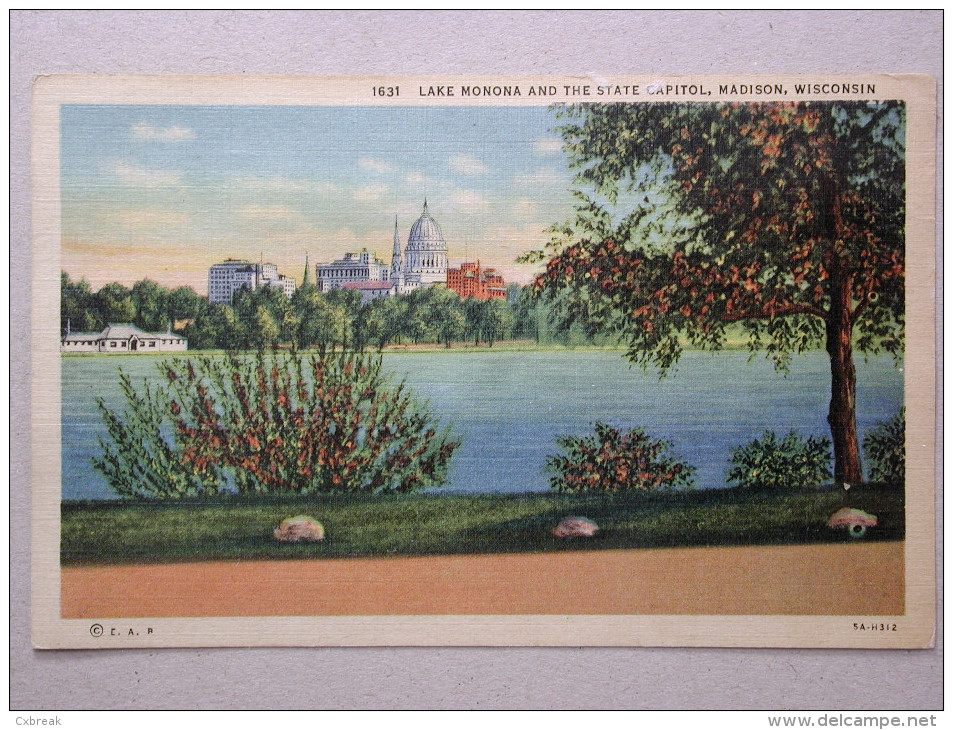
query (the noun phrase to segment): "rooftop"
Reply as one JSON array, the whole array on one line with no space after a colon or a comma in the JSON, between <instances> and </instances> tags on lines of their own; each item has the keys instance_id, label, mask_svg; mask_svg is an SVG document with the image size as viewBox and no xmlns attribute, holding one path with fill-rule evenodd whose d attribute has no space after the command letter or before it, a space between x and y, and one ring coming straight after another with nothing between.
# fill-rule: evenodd
<instances>
[{"instance_id":1,"label":"rooftop","mask_svg":"<svg viewBox=\"0 0 953 730\"><path fill-rule=\"evenodd\" d=\"M141 339L167 337L165 338L184 339L178 334L165 332L161 333L154 333L146 332L134 325L126 323L116 324L110 323L100 332L73 332L60 338L64 341L79 339L99 338L106 339L127 339L134 336Z\"/></svg>"},{"instance_id":2,"label":"rooftop","mask_svg":"<svg viewBox=\"0 0 953 730\"><path fill-rule=\"evenodd\" d=\"M389 289L393 286L390 282L382 281L368 281L364 282L348 282L343 284L341 288L351 290L380 290Z\"/></svg>"}]
</instances>

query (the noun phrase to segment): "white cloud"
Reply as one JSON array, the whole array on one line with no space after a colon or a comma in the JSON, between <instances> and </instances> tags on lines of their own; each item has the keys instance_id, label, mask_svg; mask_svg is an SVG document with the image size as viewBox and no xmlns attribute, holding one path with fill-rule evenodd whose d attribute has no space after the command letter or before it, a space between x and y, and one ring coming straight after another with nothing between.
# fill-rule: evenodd
<instances>
[{"instance_id":1,"label":"white cloud","mask_svg":"<svg viewBox=\"0 0 953 730\"><path fill-rule=\"evenodd\" d=\"M381 174L392 172L395 169L390 164L378 159L366 157L363 157L358 160L358 165L360 169L375 172Z\"/></svg>"},{"instance_id":2,"label":"white cloud","mask_svg":"<svg viewBox=\"0 0 953 730\"><path fill-rule=\"evenodd\" d=\"M425 186L434 183L434 179L418 171L412 171L405 176L404 183L411 186Z\"/></svg>"},{"instance_id":3,"label":"white cloud","mask_svg":"<svg viewBox=\"0 0 953 730\"><path fill-rule=\"evenodd\" d=\"M472 213L480 211L486 211L489 207L489 203L485 196L478 192L470 190L456 189L451 192L450 198L453 205L460 208L466 209L468 213Z\"/></svg>"},{"instance_id":4,"label":"white cloud","mask_svg":"<svg viewBox=\"0 0 953 730\"><path fill-rule=\"evenodd\" d=\"M116 212L114 216L115 223L123 230L139 232L162 233L171 228L180 228L188 223L188 217L184 214L179 212L155 209L140 209L138 210L125 210Z\"/></svg>"},{"instance_id":5,"label":"white cloud","mask_svg":"<svg viewBox=\"0 0 953 730\"><path fill-rule=\"evenodd\" d=\"M465 175L481 175L489 172L489 168L479 159L470 155L458 155L451 158L449 162L451 168L458 173Z\"/></svg>"},{"instance_id":6,"label":"white cloud","mask_svg":"<svg viewBox=\"0 0 953 730\"><path fill-rule=\"evenodd\" d=\"M196 134L191 130L187 128L178 126L173 126L165 128L158 128L152 125L145 123L140 123L133 126L131 130L133 138L155 141L165 141L172 142L196 139Z\"/></svg>"},{"instance_id":7,"label":"white cloud","mask_svg":"<svg viewBox=\"0 0 953 730\"><path fill-rule=\"evenodd\" d=\"M334 196L337 200L342 194L342 190L340 186L329 181L313 182L310 186L312 192L318 195L323 195Z\"/></svg>"},{"instance_id":8,"label":"white cloud","mask_svg":"<svg viewBox=\"0 0 953 730\"><path fill-rule=\"evenodd\" d=\"M542 155L554 155L560 153L562 150L563 143L561 139L554 137L546 137L535 141L533 145L536 152Z\"/></svg>"},{"instance_id":9,"label":"white cloud","mask_svg":"<svg viewBox=\"0 0 953 730\"><path fill-rule=\"evenodd\" d=\"M239 215L245 218L253 219L280 220L286 219L298 216L299 212L291 208L279 205L252 205L244 207L239 210Z\"/></svg>"},{"instance_id":10,"label":"white cloud","mask_svg":"<svg viewBox=\"0 0 953 730\"><path fill-rule=\"evenodd\" d=\"M179 186L182 182L181 177L178 173L171 171L157 170L144 168L120 161L112 165L112 171L121 183L129 187L157 188Z\"/></svg>"},{"instance_id":11,"label":"white cloud","mask_svg":"<svg viewBox=\"0 0 953 730\"><path fill-rule=\"evenodd\" d=\"M238 176L230 178L231 182L242 189L259 191L280 192L299 192L308 189L308 184L302 181L293 180L280 176L265 177L250 175L245 176Z\"/></svg>"},{"instance_id":12,"label":"white cloud","mask_svg":"<svg viewBox=\"0 0 953 730\"><path fill-rule=\"evenodd\" d=\"M571 181L569 176L553 169L540 169L530 173L516 175L512 181L514 187L530 191L534 191L540 188L549 188L556 187L563 188L569 185Z\"/></svg>"},{"instance_id":13,"label":"white cloud","mask_svg":"<svg viewBox=\"0 0 953 730\"><path fill-rule=\"evenodd\" d=\"M389 192L388 186L384 185L371 185L356 189L352 193L352 197L356 200L362 202L376 202L382 200Z\"/></svg>"}]
</instances>

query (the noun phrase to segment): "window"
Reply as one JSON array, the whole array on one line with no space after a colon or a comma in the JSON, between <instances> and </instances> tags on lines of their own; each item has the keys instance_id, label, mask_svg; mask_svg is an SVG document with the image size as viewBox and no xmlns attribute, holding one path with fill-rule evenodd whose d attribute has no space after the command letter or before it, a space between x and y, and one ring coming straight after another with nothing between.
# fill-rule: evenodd
<instances>
[{"instance_id":1,"label":"window","mask_svg":"<svg viewBox=\"0 0 953 730\"><path fill-rule=\"evenodd\" d=\"M115 348L117 346L116 342L110 342L110 347Z\"/></svg>"}]
</instances>

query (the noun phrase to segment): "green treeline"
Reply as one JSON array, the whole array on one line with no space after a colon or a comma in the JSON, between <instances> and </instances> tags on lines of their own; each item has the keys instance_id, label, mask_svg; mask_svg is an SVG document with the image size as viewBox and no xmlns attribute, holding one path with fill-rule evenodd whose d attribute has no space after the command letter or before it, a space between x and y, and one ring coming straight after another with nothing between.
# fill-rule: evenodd
<instances>
[{"instance_id":1,"label":"green treeline","mask_svg":"<svg viewBox=\"0 0 953 730\"><path fill-rule=\"evenodd\" d=\"M148 279L137 282L130 289L118 283L109 283L94 293L85 278L75 283L66 272L61 272L61 328L64 333L68 324L72 332L89 332L100 331L109 324L131 323L146 331L165 331L171 321L193 319L207 302L190 288L184 286L169 290Z\"/></svg>"},{"instance_id":2,"label":"green treeline","mask_svg":"<svg viewBox=\"0 0 953 730\"><path fill-rule=\"evenodd\" d=\"M169 290L146 278L129 287L113 282L94 292L85 278L76 282L64 271L61 276L61 330L97 332L110 323L132 323L146 331L165 331L171 322L175 332L188 338L190 350L223 349L251 349L290 344L323 352L338 348L359 350L379 349L395 344L438 344L447 347L459 343L490 346L504 339L532 340L539 344L615 344L610 335L587 333L586 324L555 315L561 304L555 296L533 297L530 290L511 283L505 300L462 299L454 292L442 287L428 287L406 296L378 298L362 304L360 292L340 290L322 293L309 283L299 288L290 300L274 287L237 291L230 305L211 303L188 286Z\"/></svg>"}]
</instances>

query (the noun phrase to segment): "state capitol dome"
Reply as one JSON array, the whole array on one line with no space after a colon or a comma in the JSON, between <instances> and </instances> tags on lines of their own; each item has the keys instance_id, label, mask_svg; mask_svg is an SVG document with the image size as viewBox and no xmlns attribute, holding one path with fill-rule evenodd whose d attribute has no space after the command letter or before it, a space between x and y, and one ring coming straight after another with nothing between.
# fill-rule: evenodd
<instances>
[{"instance_id":1,"label":"state capitol dome","mask_svg":"<svg viewBox=\"0 0 953 730\"><path fill-rule=\"evenodd\" d=\"M412 226L409 235L406 249L408 253L414 251L435 251L446 252L447 246L441 230L438 223L431 217L425 200L422 214Z\"/></svg>"},{"instance_id":2,"label":"state capitol dome","mask_svg":"<svg viewBox=\"0 0 953 730\"><path fill-rule=\"evenodd\" d=\"M404 253L403 275L408 286L428 286L434 284L445 284L447 271L447 245L439 225L430 215L425 199L422 214L412 226Z\"/></svg>"}]
</instances>

